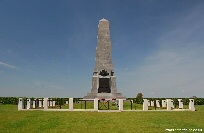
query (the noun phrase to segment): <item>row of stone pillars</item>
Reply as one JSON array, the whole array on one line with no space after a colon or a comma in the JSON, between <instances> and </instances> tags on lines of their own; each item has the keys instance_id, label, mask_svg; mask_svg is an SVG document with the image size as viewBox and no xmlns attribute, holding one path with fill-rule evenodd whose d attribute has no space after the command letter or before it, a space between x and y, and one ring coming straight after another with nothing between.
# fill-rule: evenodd
<instances>
[{"instance_id":1,"label":"row of stone pillars","mask_svg":"<svg viewBox=\"0 0 204 133\"><path fill-rule=\"evenodd\" d=\"M150 101L147 99L142 99L144 100L143 105L143 110L148 110L148 106L153 106L160 107L160 105L159 100L156 100L156 104L154 104L154 101ZM168 111L169 110L172 110L174 107L173 102L175 102L171 99L165 99L167 100L162 100L162 107L166 107ZM189 110L195 111L194 100L195 99L189 99ZM179 109L183 109L183 101L182 99L178 99L179 105Z\"/></svg>"},{"instance_id":2,"label":"row of stone pillars","mask_svg":"<svg viewBox=\"0 0 204 133\"><path fill-rule=\"evenodd\" d=\"M26 99L26 101L23 100L23 98L19 98L18 103L18 110L25 109L34 109L38 107L44 107L45 103L44 104L44 99L35 99L31 100L30 98ZM47 99L47 104L45 105L50 106L55 106L55 103L57 102L53 101L51 100L53 99L49 99L48 101Z\"/></svg>"},{"instance_id":3,"label":"row of stone pillars","mask_svg":"<svg viewBox=\"0 0 204 133\"><path fill-rule=\"evenodd\" d=\"M31 99L27 99L27 107L25 108L23 108L23 99L21 98L19 98L18 106L18 110L28 109L32 109L36 108L36 103L35 99L34 101L31 101ZM45 98L41 100L40 101L39 103L43 103L41 104L43 105L39 104L39 108L40 107L45 107L44 108L44 110L48 110L48 106L52 105L51 104L55 106L55 101L52 101L47 98ZM69 98L69 102L67 100L66 103L67 104L69 103L69 109L70 111L74 110L73 105L73 98ZM100 100L96 98L95 100L94 98L94 110L97 111L98 111L98 100ZM119 99L119 110L121 110L122 112L123 108L123 99ZM33 107L30 106L33 105Z\"/></svg>"},{"instance_id":4,"label":"row of stone pillars","mask_svg":"<svg viewBox=\"0 0 204 133\"><path fill-rule=\"evenodd\" d=\"M40 106L40 103L43 101L43 104L42 104L44 108L44 110L48 110L48 106L52 105L52 106L54 105L55 107L55 101L51 101L50 99L46 98L44 98L44 100L38 100L40 101L38 105ZM172 110L173 108L173 100L169 99L166 99L166 100L162 102L167 104L161 104L165 106L167 105L167 110ZM27 108L25 109L31 109L31 103L32 103L33 107L32 108L36 108L36 100L35 100L31 102L31 100L32 99L27 99ZM147 99L143 99L144 103L143 101L143 110L147 111L148 109L149 104L150 106L150 101ZM194 103L194 99L189 99L189 110L195 111ZM95 98L94 101L94 111L98 111L99 99ZM18 110L20 110L24 109L23 106L23 100L24 99L20 98L19 97ZM69 110L72 111L74 110L73 105L73 98L69 98ZM118 99L119 103L118 105L119 107L119 111L123 111L123 100L125 99ZM183 109L183 103L182 99L178 99L179 103L179 108L182 109ZM156 102L157 104L157 101Z\"/></svg>"},{"instance_id":5,"label":"row of stone pillars","mask_svg":"<svg viewBox=\"0 0 204 133\"><path fill-rule=\"evenodd\" d=\"M95 98L94 101L94 111L98 111L98 107L99 101L98 103L99 99ZM73 98L69 98L69 110L72 111L74 110L73 105ZM123 99L119 99L119 110L122 111L123 109ZM45 103L44 110L47 110L48 108L46 105ZM46 98L45 97L44 102L47 103L46 100L47 102L48 98Z\"/></svg>"}]
</instances>

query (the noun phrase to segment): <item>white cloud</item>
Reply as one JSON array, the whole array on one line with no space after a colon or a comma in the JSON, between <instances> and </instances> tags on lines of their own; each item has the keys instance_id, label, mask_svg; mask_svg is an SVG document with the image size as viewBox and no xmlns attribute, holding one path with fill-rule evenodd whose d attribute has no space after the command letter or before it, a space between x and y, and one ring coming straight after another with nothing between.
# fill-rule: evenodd
<instances>
[{"instance_id":1,"label":"white cloud","mask_svg":"<svg viewBox=\"0 0 204 133\"><path fill-rule=\"evenodd\" d=\"M39 88L41 89L48 90L54 89L57 90L63 90L64 88L64 87L57 85L53 83L41 81L33 81L34 85Z\"/></svg>"},{"instance_id":2,"label":"white cloud","mask_svg":"<svg viewBox=\"0 0 204 133\"><path fill-rule=\"evenodd\" d=\"M54 89L61 90L65 88L63 87L54 85L50 85L47 87L50 87Z\"/></svg>"},{"instance_id":3,"label":"white cloud","mask_svg":"<svg viewBox=\"0 0 204 133\"><path fill-rule=\"evenodd\" d=\"M17 69L17 67L12 65L10 65L6 63L0 61L0 65L10 68Z\"/></svg>"}]
</instances>

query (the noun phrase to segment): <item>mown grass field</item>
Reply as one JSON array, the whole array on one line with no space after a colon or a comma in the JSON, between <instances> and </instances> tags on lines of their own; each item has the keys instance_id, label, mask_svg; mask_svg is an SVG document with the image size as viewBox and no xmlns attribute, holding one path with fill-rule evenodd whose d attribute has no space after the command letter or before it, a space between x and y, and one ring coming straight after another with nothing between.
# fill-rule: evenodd
<instances>
[{"instance_id":1,"label":"mown grass field","mask_svg":"<svg viewBox=\"0 0 204 133\"><path fill-rule=\"evenodd\" d=\"M185 111L175 112L157 111L141 112L143 111L135 112L117 112L113 113L91 112L58 112L50 111L52 112L44 111L17 111L17 105L0 105L0 133L11 133L15 132L24 133L58 133L62 132L67 133L125 133L160 133L167 132L166 129L203 129L204 132L204 105L196 105L196 110L198 111L193 112L189 111ZM176 132L193 132L191 131L173 131Z\"/></svg>"}]
</instances>

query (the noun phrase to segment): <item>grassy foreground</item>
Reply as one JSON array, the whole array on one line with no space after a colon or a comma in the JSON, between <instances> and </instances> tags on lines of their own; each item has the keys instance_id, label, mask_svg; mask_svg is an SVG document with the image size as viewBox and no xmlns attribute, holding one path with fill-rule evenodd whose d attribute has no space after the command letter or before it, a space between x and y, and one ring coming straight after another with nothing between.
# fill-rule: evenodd
<instances>
[{"instance_id":1,"label":"grassy foreground","mask_svg":"<svg viewBox=\"0 0 204 133\"><path fill-rule=\"evenodd\" d=\"M11 133L15 132L24 133L22 132L29 133L51 133L65 132L68 133L79 133L83 132L92 133L107 133L111 132L122 133L149 133L147 132L158 133L167 132L166 129L202 129L204 132L204 105L195 106L197 111L193 112L189 111L175 112L159 112L154 111L144 112L120 112L116 113L82 112L57 112L35 111L17 111L17 105L0 105L0 133ZM194 132L192 131L173 131L176 132Z\"/></svg>"}]
</instances>

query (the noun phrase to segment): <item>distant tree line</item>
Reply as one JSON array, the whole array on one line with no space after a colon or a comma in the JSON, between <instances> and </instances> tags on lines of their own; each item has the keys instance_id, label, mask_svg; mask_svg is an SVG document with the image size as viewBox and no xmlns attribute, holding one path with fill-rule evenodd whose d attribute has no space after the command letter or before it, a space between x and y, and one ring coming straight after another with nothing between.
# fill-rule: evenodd
<instances>
[{"instance_id":1,"label":"distant tree line","mask_svg":"<svg viewBox=\"0 0 204 133\"><path fill-rule=\"evenodd\" d=\"M19 97L0 97L0 104L12 104L17 105L18 103L18 101ZM54 101L56 101L56 105L62 105L66 103L66 101L69 101L69 98L48 98L51 99ZM82 98L74 98L73 101L74 103L79 101L80 99L84 99ZM35 100L44 99L42 98L33 98L34 97L30 98L32 100L37 99ZM23 101L26 102L27 97L20 97L23 98Z\"/></svg>"},{"instance_id":2,"label":"distant tree line","mask_svg":"<svg viewBox=\"0 0 204 133\"><path fill-rule=\"evenodd\" d=\"M14 105L18 104L18 97L0 97L0 104L14 104Z\"/></svg>"}]
</instances>

